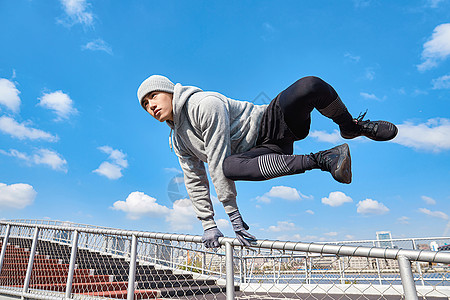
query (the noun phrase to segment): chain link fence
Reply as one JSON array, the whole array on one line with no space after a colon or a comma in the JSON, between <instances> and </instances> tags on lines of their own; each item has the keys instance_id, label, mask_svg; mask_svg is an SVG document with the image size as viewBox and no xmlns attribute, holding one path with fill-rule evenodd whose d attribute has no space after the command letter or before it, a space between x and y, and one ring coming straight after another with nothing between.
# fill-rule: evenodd
<instances>
[{"instance_id":1,"label":"chain link fence","mask_svg":"<svg viewBox=\"0 0 450 300\"><path fill-rule=\"evenodd\" d=\"M0 294L35 299L94 299L103 298L134 299L365 299L418 299L448 299L450 295L450 253L430 251L425 247L434 241L439 247L450 242L449 238L388 240L382 245L377 241L342 242L330 244L259 241L250 248L239 247L234 239L221 238L222 247L213 252L204 248L200 236L195 236L129 231L63 222L31 221L0 221L1 244L2 252L0 258Z\"/></svg>"}]
</instances>

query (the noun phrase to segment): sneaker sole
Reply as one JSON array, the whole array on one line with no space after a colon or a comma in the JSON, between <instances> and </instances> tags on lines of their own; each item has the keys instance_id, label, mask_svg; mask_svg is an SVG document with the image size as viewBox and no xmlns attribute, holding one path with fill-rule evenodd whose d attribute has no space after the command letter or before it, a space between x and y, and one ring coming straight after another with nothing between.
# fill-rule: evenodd
<instances>
[{"instance_id":1,"label":"sneaker sole","mask_svg":"<svg viewBox=\"0 0 450 300\"><path fill-rule=\"evenodd\" d=\"M338 145L339 149L340 155L335 173L333 177L339 182L341 183L350 184L352 180L351 163L351 157L349 147L346 143L339 146Z\"/></svg>"}]
</instances>

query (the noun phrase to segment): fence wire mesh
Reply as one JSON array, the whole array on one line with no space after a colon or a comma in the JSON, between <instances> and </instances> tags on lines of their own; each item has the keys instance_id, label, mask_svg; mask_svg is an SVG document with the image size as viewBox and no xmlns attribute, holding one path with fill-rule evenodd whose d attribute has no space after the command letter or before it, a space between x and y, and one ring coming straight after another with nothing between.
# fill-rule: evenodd
<instances>
[{"instance_id":1,"label":"fence wire mesh","mask_svg":"<svg viewBox=\"0 0 450 300\"><path fill-rule=\"evenodd\" d=\"M258 249L245 249L235 264L235 273L240 282L240 298L277 299L398 299L404 294L397 260L365 257L331 255L293 251ZM440 298L448 299L450 295L450 275L448 267L441 264L433 264L433 271L424 271L428 263L412 262L412 270L417 289L418 296L429 299Z\"/></svg>"},{"instance_id":2,"label":"fence wire mesh","mask_svg":"<svg viewBox=\"0 0 450 300\"><path fill-rule=\"evenodd\" d=\"M27 297L61 299L67 296L78 299L118 298L126 299L130 290L130 266L133 270L133 240L130 233L104 230L73 228L41 228L33 251L33 238L36 232L35 227L15 225L11 226L0 275L0 293L27 291ZM398 261L393 259L317 253L293 250L271 249L267 247L234 247L233 262L235 299L401 299L404 294ZM206 250L201 243L163 238L149 238L142 234L136 240L136 261L134 281L131 280L132 299L226 299L226 282L227 276L225 245L215 251ZM418 296L424 299L450 299L450 270L448 264L412 261L411 269ZM374 241L345 242L346 245L389 248L419 249L425 251L431 240L423 239L405 240L386 241L390 244L378 244ZM33 258L32 271L28 283L26 278L30 257ZM71 274L71 255L75 245L76 258L73 262L73 278ZM450 239L432 239L439 246L445 245ZM0 233L5 237L7 231L4 223L0 228Z\"/></svg>"}]
</instances>

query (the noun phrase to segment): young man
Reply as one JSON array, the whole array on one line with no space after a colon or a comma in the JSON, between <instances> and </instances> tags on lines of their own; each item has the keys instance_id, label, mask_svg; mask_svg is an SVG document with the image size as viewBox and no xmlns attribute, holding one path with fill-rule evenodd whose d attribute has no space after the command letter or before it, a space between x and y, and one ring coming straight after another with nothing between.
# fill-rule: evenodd
<instances>
[{"instance_id":1,"label":"young man","mask_svg":"<svg viewBox=\"0 0 450 300\"><path fill-rule=\"evenodd\" d=\"M137 95L141 106L156 119L161 122L166 122L173 131L173 145L184 174L185 185L198 218L201 222L204 230L203 241L206 247L211 248L219 247L218 238L224 236L217 227L214 218L213 206L210 198L209 185L204 163L208 163L208 168L218 197L229 217L237 237L243 245L248 246L255 237L247 232L249 228L239 212L236 200L235 180L265 180L281 176L302 173L307 170L318 169L329 172L339 182L347 184L351 182L351 160L348 144L343 144L331 149L305 155L293 155L293 142L306 138L310 128L310 113L315 108L323 115L331 119L339 126L342 137L348 139L364 136L377 141L385 141L394 138L398 131L394 124L384 121L362 120L365 114L355 119L350 114L334 89L320 78L309 76L300 79L283 91L268 105L255 105L249 102L232 100L216 92L205 92L196 87L173 84L167 77L153 74L140 85Z\"/></svg>"}]
</instances>

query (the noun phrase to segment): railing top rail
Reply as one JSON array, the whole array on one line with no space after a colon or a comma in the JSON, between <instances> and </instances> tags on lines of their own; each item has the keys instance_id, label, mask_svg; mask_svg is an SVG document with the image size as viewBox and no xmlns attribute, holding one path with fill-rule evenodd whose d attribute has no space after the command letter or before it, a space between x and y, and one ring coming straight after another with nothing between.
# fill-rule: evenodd
<instances>
[{"instance_id":1,"label":"railing top rail","mask_svg":"<svg viewBox=\"0 0 450 300\"><path fill-rule=\"evenodd\" d=\"M44 219L40 220L38 219L34 220L30 219L10 219L8 220L5 219L0 221L19 223L31 224L56 225L67 226L78 227L91 228L110 229L114 229L114 228L95 225L86 224L71 222L72 221L51 220Z\"/></svg>"},{"instance_id":2,"label":"railing top rail","mask_svg":"<svg viewBox=\"0 0 450 300\"><path fill-rule=\"evenodd\" d=\"M342 256L353 256L392 259L396 259L400 256L404 256L411 261L417 261L441 263L450 264L450 252L440 252L421 250L414 250L396 249L372 247L352 246L312 243L264 240L260 240L252 244L252 247L265 249L287 251L298 251L310 253L331 254ZM69 231L75 231L96 234L100 234L130 236L157 239L198 243L202 243L202 236L175 234L112 229L92 228L38 224L33 224L7 221L1 220L0 224L4 225L28 227L37 227L41 229L47 229ZM232 238L225 238L219 238L219 243L222 245L229 243L235 246L240 246L239 240Z\"/></svg>"},{"instance_id":3,"label":"railing top rail","mask_svg":"<svg viewBox=\"0 0 450 300\"><path fill-rule=\"evenodd\" d=\"M325 242L328 244L345 244L364 243L378 243L395 242L406 241L410 241L415 240L413 241L428 240L441 240L446 239L450 240L450 237L416 237L412 238L397 238L381 240L371 239L373 240L357 240L347 241Z\"/></svg>"}]
</instances>

